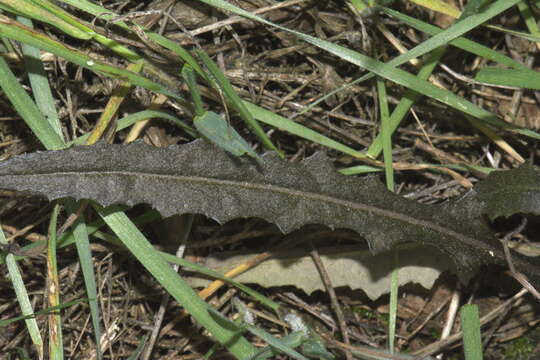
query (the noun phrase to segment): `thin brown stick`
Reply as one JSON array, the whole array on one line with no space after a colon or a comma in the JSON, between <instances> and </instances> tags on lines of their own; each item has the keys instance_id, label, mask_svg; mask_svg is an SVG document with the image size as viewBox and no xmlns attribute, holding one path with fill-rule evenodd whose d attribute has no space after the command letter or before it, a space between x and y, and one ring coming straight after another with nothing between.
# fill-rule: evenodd
<instances>
[{"instance_id":1,"label":"thin brown stick","mask_svg":"<svg viewBox=\"0 0 540 360\"><path fill-rule=\"evenodd\" d=\"M324 265L317 249L316 249L311 242L312 251L311 249L310 255L321 277L321 279L327 291L331 301L331 305L334 312L337 318L339 327L345 344L350 345L350 340L348 334L346 322L340 305L339 304L338 300L328 273ZM344 349L344 352L348 360L352 360L353 358L351 351Z\"/></svg>"}]
</instances>

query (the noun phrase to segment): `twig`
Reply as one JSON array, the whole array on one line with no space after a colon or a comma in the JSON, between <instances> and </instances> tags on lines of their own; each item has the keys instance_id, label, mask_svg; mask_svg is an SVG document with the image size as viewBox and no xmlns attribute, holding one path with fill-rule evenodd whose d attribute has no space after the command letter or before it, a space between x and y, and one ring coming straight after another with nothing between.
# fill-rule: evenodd
<instances>
[{"instance_id":1,"label":"twig","mask_svg":"<svg viewBox=\"0 0 540 360\"><path fill-rule=\"evenodd\" d=\"M321 279L327 291L331 301L331 305L334 312L337 318L339 327L342 334L343 338L345 344L350 345L346 322L333 287L331 280L327 271L320 257L319 253L311 242L312 251L311 249L310 255L321 277ZM353 359L351 351L347 350L344 350L346 356L348 360L352 360Z\"/></svg>"},{"instance_id":2,"label":"twig","mask_svg":"<svg viewBox=\"0 0 540 360\"><path fill-rule=\"evenodd\" d=\"M451 333L459 307L460 293L459 282L454 289L449 307L446 318L445 325L442 331L441 336L441 340L449 337ZM441 353L438 357L438 359L442 359Z\"/></svg>"}]
</instances>

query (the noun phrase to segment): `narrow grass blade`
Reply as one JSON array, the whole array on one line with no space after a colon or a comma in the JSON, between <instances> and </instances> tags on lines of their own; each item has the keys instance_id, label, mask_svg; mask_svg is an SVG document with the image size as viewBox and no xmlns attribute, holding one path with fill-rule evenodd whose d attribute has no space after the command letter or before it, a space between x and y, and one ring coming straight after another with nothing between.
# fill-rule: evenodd
<instances>
[{"instance_id":1,"label":"narrow grass blade","mask_svg":"<svg viewBox=\"0 0 540 360\"><path fill-rule=\"evenodd\" d=\"M513 6L522 0L497 0L479 12L473 13L462 21L457 22L449 28L427 40L412 49L404 55L404 59L410 60L426 53L441 45L445 45L452 40L475 28Z\"/></svg>"},{"instance_id":2,"label":"narrow grass blade","mask_svg":"<svg viewBox=\"0 0 540 360\"><path fill-rule=\"evenodd\" d=\"M53 150L61 149L65 146L63 141L53 128L47 121L41 113L34 102L22 87L19 81L11 71L4 59L0 57L0 80L0 85L5 95L11 102L15 109L39 140L43 143L46 148ZM0 33L2 33L1 28Z\"/></svg>"},{"instance_id":3,"label":"narrow grass blade","mask_svg":"<svg viewBox=\"0 0 540 360\"><path fill-rule=\"evenodd\" d=\"M106 223L121 240L124 244L141 263L165 289L172 297L176 300L204 327L215 337L218 342L227 347L229 351L239 359L245 358L254 354L255 350L249 342L235 332L218 324L210 315L208 311L208 306L156 251L145 237L129 219L117 206L103 208L96 205L95 209Z\"/></svg>"},{"instance_id":4,"label":"narrow grass blade","mask_svg":"<svg viewBox=\"0 0 540 360\"><path fill-rule=\"evenodd\" d=\"M489 60L515 68L517 68L532 71L522 64L514 60L487 47L462 37L452 40L449 44L471 53ZM435 26L431 25L409 16L389 8L381 7L380 9L385 13L398 19L404 23L420 31L433 35L439 34L443 30ZM341 87L336 89L329 93L330 96L348 87L363 81L371 76L368 75L355 80ZM326 96L317 100L302 110L303 113L308 111L322 101ZM375 154L379 155L381 150L379 142L377 153ZM406 101L406 97L410 97L413 93L409 93L402 100ZM436 48L433 52L434 54L437 50ZM373 151L376 149L371 149L369 150ZM399 109L399 104L398 107L395 111ZM399 59L398 56L395 60ZM395 112L392 115L393 118Z\"/></svg>"},{"instance_id":5,"label":"narrow grass blade","mask_svg":"<svg viewBox=\"0 0 540 360\"><path fill-rule=\"evenodd\" d=\"M531 35L535 36L537 39L540 38L540 31L535 17L528 1L521 1L517 6ZM536 45L540 50L540 43L536 39Z\"/></svg>"},{"instance_id":6,"label":"narrow grass blade","mask_svg":"<svg viewBox=\"0 0 540 360\"><path fill-rule=\"evenodd\" d=\"M153 32L147 31L145 33L151 40L175 53L181 59L206 80L208 80L207 74L203 70L193 56L184 48L177 43L168 39L163 36Z\"/></svg>"},{"instance_id":7,"label":"narrow grass blade","mask_svg":"<svg viewBox=\"0 0 540 360\"><path fill-rule=\"evenodd\" d=\"M273 112L248 102L244 100L244 104L256 119L281 130L288 132L326 147L331 148L358 158L363 158L366 156L356 150L338 142L291 120L283 117Z\"/></svg>"},{"instance_id":8,"label":"narrow grass blade","mask_svg":"<svg viewBox=\"0 0 540 360\"><path fill-rule=\"evenodd\" d=\"M198 87L195 74L192 66L185 64L182 69L181 73L184 80L189 89L195 110L195 114L198 116L202 116L205 111L203 105L202 99Z\"/></svg>"},{"instance_id":9,"label":"narrow grass blade","mask_svg":"<svg viewBox=\"0 0 540 360\"><path fill-rule=\"evenodd\" d=\"M40 50L32 46L22 44L21 48L24 55L25 63L33 95L37 106L45 117L45 118L60 137L63 137L60 121L55 107L55 103L45 70L42 62L40 58ZM17 17L18 21L31 28L33 27L32 23L30 20L23 17Z\"/></svg>"},{"instance_id":10,"label":"narrow grass blade","mask_svg":"<svg viewBox=\"0 0 540 360\"><path fill-rule=\"evenodd\" d=\"M381 132L384 163L386 182L387 187L389 191L394 191L394 179L392 153L392 144L391 139L392 133L389 113L388 102L384 80L377 78L377 89L379 102L381 125Z\"/></svg>"},{"instance_id":11,"label":"narrow grass blade","mask_svg":"<svg viewBox=\"0 0 540 360\"><path fill-rule=\"evenodd\" d=\"M232 86L225 76L218 67L204 51L197 51L198 56L212 75L216 83L223 92L243 120L259 138L266 148L276 151L282 158L283 155L273 144L264 131L260 126L238 95L237 95Z\"/></svg>"},{"instance_id":12,"label":"narrow grass blade","mask_svg":"<svg viewBox=\"0 0 540 360\"><path fill-rule=\"evenodd\" d=\"M521 38L529 41L536 42L540 42L540 36L518 31L507 29L503 27L494 25L486 25L486 27L492 30L506 34Z\"/></svg>"},{"instance_id":13,"label":"narrow grass blade","mask_svg":"<svg viewBox=\"0 0 540 360\"><path fill-rule=\"evenodd\" d=\"M122 246L122 242L116 237L107 233L100 231L101 226L102 227L106 225L101 219L91 223L86 226L86 229L88 236L93 236L98 239L105 241L115 246ZM155 210L151 210L136 218L132 221L136 225L141 226L161 219L161 215ZM76 240L72 232L68 231L62 235L58 241L58 248L63 248L75 244ZM20 249L24 252L27 252L38 247L42 247L46 246L45 241L37 241L25 246ZM15 256L14 259L18 261L24 258L24 256ZM0 258L0 264L4 264L3 258Z\"/></svg>"},{"instance_id":14,"label":"narrow grass blade","mask_svg":"<svg viewBox=\"0 0 540 360\"><path fill-rule=\"evenodd\" d=\"M389 121L387 130L392 134L401 122L415 102L418 101L421 95L409 89L408 89L392 114ZM433 51L421 68L417 77L423 80L427 80L439 62L446 50L446 46L441 46ZM478 10L483 0L470 0L467 4L458 20L458 21L462 21L469 16L474 15ZM380 154L382 147L381 134L379 134L368 149L367 155L376 159ZM436 2L430 1L425 3L425 6L432 5Z\"/></svg>"},{"instance_id":15,"label":"narrow grass blade","mask_svg":"<svg viewBox=\"0 0 540 360\"><path fill-rule=\"evenodd\" d=\"M34 317L34 311L28 295L28 293L24 284L21 273L13 254L7 254L5 260L10 279L12 283L23 317L26 317L25 322L31 340L34 345L39 358L42 359L44 354L43 341L35 318ZM0 244L7 245L7 242L4 233L0 226Z\"/></svg>"},{"instance_id":16,"label":"narrow grass blade","mask_svg":"<svg viewBox=\"0 0 540 360\"><path fill-rule=\"evenodd\" d=\"M87 228L82 214L73 225L73 236L75 240L79 261L80 262L83 275L85 287L88 298L92 323L94 331L94 337L96 344L96 352L98 360L102 358L100 342L102 333L100 323L100 315L98 301L97 289L90 245ZM77 203L71 200L67 200L66 205L68 213L73 214L77 209Z\"/></svg>"},{"instance_id":17,"label":"narrow grass blade","mask_svg":"<svg viewBox=\"0 0 540 360\"><path fill-rule=\"evenodd\" d=\"M270 346L267 346L259 350L257 354L248 358L243 360L260 360L273 359L279 351ZM298 346L301 342L305 336L303 333L296 331L298 332L293 332L279 339L285 346L291 347ZM318 358L321 360L324 358Z\"/></svg>"},{"instance_id":18,"label":"narrow grass blade","mask_svg":"<svg viewBox=\"0 0 540 360\"><path fill-rule=\"evenodd\" d=\"M381 123L381 136L384 162L386 185L388 190L392 192L394 191L394 178L392 154L392 144L391 139L392 133L389 113L388 102L384 80L377 78L377 88L379 103ZM396 266L391 275L390 302L390 310L388 328L389 328L388 337L389 341L388 344L390 353L394 353L394 348L396 329L397 310L398 282L398 276L399 268Z\"/></svg>"},{"instance_id":19,"label":"narrow grass blade","mask_svg":"<svg viewBox=\"0 0 540 360\"><path fill-rule=\"evenodd\" d=\"M113 41L98 34L96 34L94 39L115 51L127 59L134 62L143 61L145 64L145 69L154 75L158 77L167 83L174 86L174 83L168 75L158 69L135 53ZM144 31L146 36L151 40L164 47L174 52L181 59L193 67L193 68L199 75L208 80L198 63L188 51L176 42L172 41L161 35L150 31ZM118 15L110 10L86 0L61 0L63 2L103 20L110 21L115 19ZM112 24L133 33L133 30L124 21L114 21Z\"/></svg>"},{"instance_id":20,"label":"narrow grass blade","mask_svg":"<svg viewBox=\"0 0 540 360\"><path fill-rule=\"evenodd\" d=\"M479 317L477 305L471 304L467 304L462 307L460 313L462 331L463 335L464 351L466 360L479 360L483 359Z\"/></svg>"},{"instance_id":21,"label":"narrow grass blade","mask_svg":"<svg viewBox=\"0 0 540 360\"><path fill-rule=\"evenodd\" d=\"M48 231L47 262L47 284L48 282L47 295L48 303L50 307L60 306L60 291L56 251L57 247L56 226L60 209L60 205L56 204L53 209ZM62 322L61 315L56 312L48 314L49 334L49 358L52 360L62 360L64 357L63 350L62 327Z\"/></svg>"},{"instance_id":22,"label":"narrow grass blade","mask_svg":"<svg viewBox=\"0 0 540 360\"><path fill-rule=\"evenodd\" d=\"M339 170L341 174L350 176L351 175L365 174L369 173L378 172L382 171L383 169L368 165L358 165L350 167Z\"/></svg>"},{"instance_id":23,"label":"narrow grass blade","mask_svg":"<svg viewBox=\"0 0 540 360\"><path fill-rule=\"evenodd\" d=\"M486 83L497 85L511 86L536 90L540 90L540 72L533 72L529 70L524 71L520 69L503 69L492 67L487 67L482 69L476 74L475 80Z\"/></svg>"}]
</instances>

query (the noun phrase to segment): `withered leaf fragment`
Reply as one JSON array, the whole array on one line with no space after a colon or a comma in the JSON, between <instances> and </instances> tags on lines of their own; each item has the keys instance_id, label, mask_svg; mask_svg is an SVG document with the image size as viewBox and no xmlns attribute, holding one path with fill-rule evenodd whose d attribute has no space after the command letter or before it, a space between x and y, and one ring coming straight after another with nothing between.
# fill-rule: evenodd
<instances>
[{"instance_id":1,"label":"withered leaf fragment","mask_svg":"<svg viewBox=\"0 0 540 360\"><path fill-rule=\"evenodd\" d=\"M466 279L481 265L491 263L506 265L502 246L490 228L483 212L494 199L490 194L471 194L459 200L440 205L425 205L403 198L388 191L377 179L369 177L362 179L344 176L336 172L324 154L318 153L298 163L285 162L272 153L264 154L260 163L248 158L236 158L203 141L199 140L185 145L157 148L140 143L128 145L106 145L76 147L66 150L33 153L16 157L0 164L0 188L39 194L51 200L61 198L91 199L105 206L112 204L149 204L165 216L187 213L201 213L222 223L241 217L257 217L275 223L285 234L306 224L322 224L332 228L345 228L354 230L366 238L373 252L388 249L401 242L416 242L434 245L453 259L462 279ZM537 280L540 273L540 259L524 257L516 253L512 256L516 269ZM540 176L536 175L536 184L540 183ZM512 186L510 179L504 186ZM511 170L505 177L512 178Z\"/></svg>"}]
</instances>

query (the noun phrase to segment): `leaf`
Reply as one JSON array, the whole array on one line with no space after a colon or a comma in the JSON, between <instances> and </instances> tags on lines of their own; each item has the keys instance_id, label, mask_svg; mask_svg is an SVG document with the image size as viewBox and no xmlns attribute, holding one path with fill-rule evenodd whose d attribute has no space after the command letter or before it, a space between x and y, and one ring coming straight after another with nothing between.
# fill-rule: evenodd
<instances>
[{"instance_id":1,"label":"leaf","mask_svg":"<svg viewBox=\"0 0 540 360\"><path fill-rule=\"evenodd\" d=\"M322 260L334 287L348 286L352 289L362 289L369 298L375 300L390 291L390 274L396 265L393 252L383 252L374 256L369 251L357 246L332 246L331 249L319 249ZM256 284L266 288L292 285L310 294L317 290L325 290L318 271L309 255L304 250L286 250L275 254L271 258L235 277L235 281L248 284ZM404 285L408 283L417 283L429 290L443 271L455 269L448 257L431 246L410 245L400 246L398 250L400 260L399 279L399 285ZM219 273L223 273L230 269L246 262L253 258L256 253L220 252L206 256L202 265ZM194 274L187 279L192 287L205 287L212 281Z\"/></svg>"},{"instance_id":2,"label":"leaf","mask_svg":"<svg viewBox=\"0 0 540 360\"><path fill-rule=\"evenodd\" d=\"M324 154L318 153L298 163L287 163L271 152L263 155L261 164L249 158L235 158L205 141L199 140L186 145L156 148L140 143L125 146L100 144L96 146L77 147L62 151L42 152L19 156L0 164L0 188L41 194L51 200L61 198L91 199L105 206L121 203L131 206L140 203L150 204L165 216L187 213L201 213L221 223L240 217L258 217L276 224L283 232L287 233L306 224L322 224L334 229L343 228L352 229L366 238L372 251L376 253L404 242L417 242L435 246L453 259L461 278L465 279L481 265L491 263L505 265L506 261L502 247L487 223L482 211L490 206L478 198L485 195L473 195L442 205L430 205L420 204L388 192L378 180L372 177L357 179L338 174ZM514 254L513 261L517 269L536 279L540 276L540 259ZM514 176L511 170L507 176Z\"/></svg>"},{"instance_id":3,"label":"leaf","mask_svg":"<svg viewBox=\"0 0 540 360\"><path fill-rule=\"evenodd\" d=\"M479 360L483 359L482 346L483 348L481 334L478 305L474 304L466 304L460 309L461 328L462 328L465 358L467 360Z\"/></svg>"},{"instance_id":4,"label":"leaf","mask_svg":"<svg viewBox=\"0 0 540 360\"><path fill-rule=\"evenodd\" d=\"M492 220L498 217L507 217L517 213L524 213L540 215L540 171L531 164L527 163L518 168L511 171L495 171L491 173L489 177L477 185L475 188L478 192L478 198L485 203L484 211L489 217Z\"/></svg>"},{"instance_id":5,"label":"leaf","mask_svg":"<svg viewBox=\"0 0 540 360\"><path fill-rule=\"evenodd\" d=\"M193 123L194 125L201 135L213 143L230 153L236 156L248 155L256 159L259 159L258 155L238 132L222 117L216 113L211 111L206 111L200 116L196 116Z\"/></svg>"},{"instance_id":6,"label":"leaf","mask_svg":"<svg viewBox=\"0 0 540 360\"><path fill-rule=\"evenodd\" d=\"M504 69L493 67L487 67L481 69L477 74L475 78L476 81L497 85L520 87L529 89L540 90L540 73L535 71L516 69Z\"/></svg>"}]
</instances>

